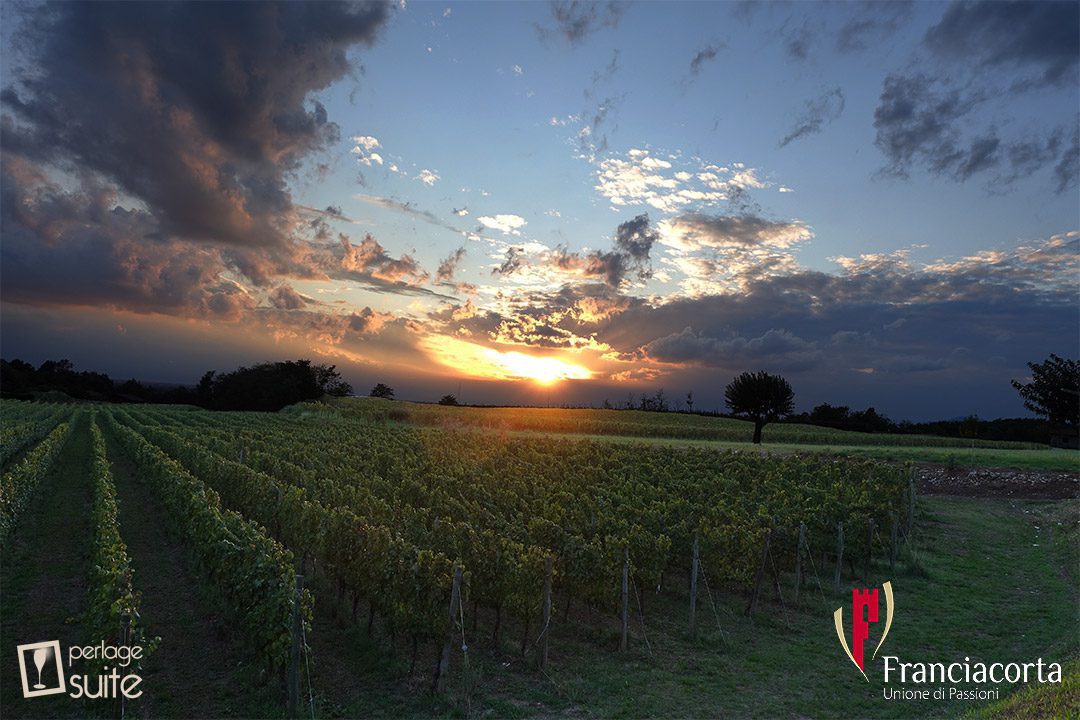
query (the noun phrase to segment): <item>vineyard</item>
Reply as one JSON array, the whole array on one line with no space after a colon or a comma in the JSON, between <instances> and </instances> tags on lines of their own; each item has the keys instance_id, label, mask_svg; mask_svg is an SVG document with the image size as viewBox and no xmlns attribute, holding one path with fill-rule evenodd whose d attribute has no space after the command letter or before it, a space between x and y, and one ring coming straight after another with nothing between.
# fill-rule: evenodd
<instances>
[{"instance_id":1,"label":"vineyard","mask_svg":"<svg viewBox=\"0 0 1080 720\"><path fill-rule=\"evenodd\" d=\"M471 422L454 428L441 421L407 425L353 409L299 406L280 413L214 413L179 407L46 405L4 401L3 480L0 489L0 536L8 546L34 527L30 501L66 444L84 444L91 530L82 617L83 639L119 638L165 652L180 639L161 634L162 619L144 608L139 545L127 537L125 497L158 508L171 545L222 611L229 639L252 669L252 690L269 709L239 714L333 715L348 706L324 667L361 666L342 644L363 635L374 651L404 658L406 686L432 693L435 712L469 712L484 693L483 678L507 654L536 682L554 681L567 634L587 637L585 651L595 658L649 655L661 632L687 647L726 653L748 625L786 622L807 603L829 607L855 577L878 583L902 564L917 575L921 570L913 543L916 501L908 467L862 460L774 455L494 431Z\"/></svg>"}]
</instances>

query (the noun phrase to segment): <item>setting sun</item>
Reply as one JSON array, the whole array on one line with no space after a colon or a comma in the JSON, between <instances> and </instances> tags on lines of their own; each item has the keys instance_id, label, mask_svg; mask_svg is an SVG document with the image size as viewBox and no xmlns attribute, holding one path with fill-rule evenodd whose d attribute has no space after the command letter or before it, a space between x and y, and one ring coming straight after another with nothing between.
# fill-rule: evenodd
<instances>
[{"instance_id":1,"label":"setting sun","mask_svg":"<svg viewBox=\"0 0 1080 720\"><path fill-rule=\"evenodd\" d=\"M548 356L535 356L516 351L504 352L480 345L442 336L427 338L423 347L439 362L461 373L474 377L497 380L513 380L528 379L543 384L569 379L589 379L593 373L583 366Z\"/></svg>"}]
</instances>

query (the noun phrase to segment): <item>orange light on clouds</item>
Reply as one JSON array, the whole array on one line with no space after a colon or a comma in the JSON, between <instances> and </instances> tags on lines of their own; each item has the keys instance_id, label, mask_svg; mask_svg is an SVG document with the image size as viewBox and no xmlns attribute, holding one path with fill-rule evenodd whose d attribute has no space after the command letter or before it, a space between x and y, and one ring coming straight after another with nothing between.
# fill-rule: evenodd
<instances>
[{"instance_id":1,"label":"orange light on clouds","mask_svg":"<svg viewBox=\"0 0 1080 720\"><path fill-rule=\"evenodd\" d=\"M496 380L531 380L544 384L569 379L588 379L594 374L585 367L550 356L536 356L516 351L501 351L488 347L444 336L430 336L420 343L424 350L437 361L467 376Z\"/></svg>"}]
</instances>

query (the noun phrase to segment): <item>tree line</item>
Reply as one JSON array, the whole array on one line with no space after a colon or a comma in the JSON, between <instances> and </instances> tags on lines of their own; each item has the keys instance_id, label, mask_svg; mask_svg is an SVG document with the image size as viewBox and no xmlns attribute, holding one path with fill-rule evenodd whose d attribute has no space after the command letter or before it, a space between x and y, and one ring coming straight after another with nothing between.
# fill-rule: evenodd
<instances>
[{"instance_id":1,"label":"tree line","mask_svg":"<svg viewBox=\"0 0 1080 720\"><path fill-rule=\"evenodd\" d=\"M207 371L195 386L171 386L145 383L132 379L118 383L103 373L76 370L71 360L47 360L37 367L20 359L0 360L0 392L7 398L53 401L81 400L122 403L126 402L188 404L215 410L275 411L294 403L317 399L325 395L344 396L352 394L352 387L341 376L334 365L314 364L309 360L267 362L239 368L230 372Z\"/></svg>"}]
</instances>

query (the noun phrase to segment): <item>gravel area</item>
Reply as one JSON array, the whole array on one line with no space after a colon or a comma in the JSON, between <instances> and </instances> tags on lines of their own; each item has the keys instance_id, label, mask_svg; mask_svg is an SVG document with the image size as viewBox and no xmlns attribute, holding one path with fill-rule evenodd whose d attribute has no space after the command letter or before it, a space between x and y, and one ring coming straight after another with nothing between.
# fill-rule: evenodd
<instances>
[{"instance_id":1,"label":"gravel area","mask_svg":"<svg viewBox=\"0 0 1080 720\"><path fill-rule=\"evenodd\" d=\"M953 495L975 497L994 497L1028 499L1064 499L1080 497L1080 473L962 467L950 468L944 465L922 464L916 467L918 492L929 495Z\"/></svg>"}]
</instances>

